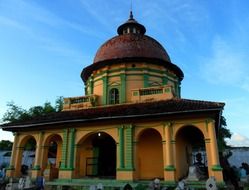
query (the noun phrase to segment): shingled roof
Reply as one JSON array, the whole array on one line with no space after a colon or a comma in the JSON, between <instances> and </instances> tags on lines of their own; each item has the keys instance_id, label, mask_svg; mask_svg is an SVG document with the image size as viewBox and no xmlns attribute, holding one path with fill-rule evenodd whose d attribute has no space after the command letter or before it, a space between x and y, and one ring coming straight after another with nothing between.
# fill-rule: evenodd
<instances>
[{"instance_id":1,"label":"shingled roof","mask_svg":"<svg viewBox=\"0 0 249 190\"><path fill-rule=\"evenodd\" d=\"M202 112L215 111L221 111L225 104L220 102L214 102L194 100L184 99L172 99L162 101L139 103L100 107L71 111L64 111L55 113L51 113L43 116L33 118L29 120L22 121L0 125L3 130L11 131L15 128L48 125L56 124L60 124L74 122L87 122L92 121L107 120L127 118L138 118L151 116L155 116L172 115L177 114Z\"/></svg>"}]
</instances>

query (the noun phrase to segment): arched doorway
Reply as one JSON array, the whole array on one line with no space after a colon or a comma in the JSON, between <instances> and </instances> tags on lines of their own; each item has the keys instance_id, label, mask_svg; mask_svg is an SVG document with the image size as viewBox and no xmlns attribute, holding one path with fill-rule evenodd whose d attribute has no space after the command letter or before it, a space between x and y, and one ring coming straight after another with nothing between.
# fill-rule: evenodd
<instances>
[{"instance_id":1,"label":"arched doorway","mask_svg":"<svg viewBox=\"0 0 249 190\"><path fill-rule=\"evenodd\" d=\"M194 165L198 162L202 162L204 169L207 170L207 162L205 145L204 136L202 132L196 127L192 126L185 126L177 132L176 137L176 166L177 170L176 171L176 177L177 179L181 179L188 176L189 165L190 166Z\"/></svg>"},{"instance_id":2,"label":"arched doorway","mask_svg":"<svg viewBox=\"0 0 249 190\"><path fill-rule=\"evenodd\" d=\"M81 177L88 177L111 178L115 178L116 176L116 143L114 139L109 135L106 133L102 132L98 132L98 133L91 134L86 138L82 139L78 144L77 147L76 172L76 176Z\"/></svg>"},{"instance_id":3,"label":"arched doorway","mask_svg":"<svg viewBox=\"0 0 249 190\"><path fill-rule=\"evenodd\" d=\"M50 176L46 176L48 180L49 179L50 180L58 178L58 173L61 161L62 147L62 139L60 135L55 134L51 135L46 139L45 144L43 151L42 170L43 173L46 169L48 171L46 172L45 173Z\"/></svg>"},{"instance_id":4,"label":"arched doorway","mask_svg":"<svg viewBox=\"0 0 249 190\"><path fill-rule=\"evenodd\" d=\"M139 178L142 179L153 179L157 178L162 179L164 176L163 157L162 138L159 132L154 129L147 129L143 131L142 131L140 135L139 136L137 148L137 155L138 163L137 161L138 166Z\"/></svg>"},{"instance_id":5,"label":"arched doorway","mask_svg":"<svg viewBox=\"0 0 249 190\"><path fill-rule=\"evenodd\" d=\"M26 136L21 142L19 146L19 150L17 156L18 164L17 162L16 169L16 174L17 176L26 175L30 175L31 177L31 173L30 173L33 167L34 163L36 147L36 141L34 137L32 136Z\"/></svg>"}]
</instances>

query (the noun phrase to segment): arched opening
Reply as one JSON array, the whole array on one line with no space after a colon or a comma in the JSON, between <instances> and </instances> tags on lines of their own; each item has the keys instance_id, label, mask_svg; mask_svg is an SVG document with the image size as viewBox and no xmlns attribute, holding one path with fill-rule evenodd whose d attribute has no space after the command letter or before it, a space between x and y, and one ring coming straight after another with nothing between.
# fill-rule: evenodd
<instances>
[{"instance_id":1,"label":"arched opening","mask_svg":"<svg viewBox=\"0 0 249 190\"><path fill-rule=\"evenodd\" d=\"M42 165L42 172L47 174L46 178L46 179L50 180L58 178L58 173L61 161L62 147L62 139L60 135L53 134L46 139L45 144L43 151L44 151ZM46 171L46 172L43 171L47 170Z\"/></svg>"},{"instance_id":2,"label":"arched opening","mask_svg":"<svg viewBox=\"0 0 249 190\"><path fill-rule=\"evenodd\" d=\"M16 175L19 176L23 176L27 175L31 176L31 171L34 165L35 154L36 148L36 141L34 137L32 136L26 136L22 141L20 144L19 150L17 156L17 160L18 162L16 166Z\"/></svg>"},{"instance_id":3,"label":"arched opening","mask_svg":"<svg viewBox=\"0 0 249 190\"><path fill-rule=\"evenodd\" d=\"M202 170L203 174L208 175L207 172L207 161L205 145L204 136L202 132L196 127L192 126L186 126L179 130L176 136L176 166L177 170L176 171L176 175L177 179L181 179L187 177L189 171L189 167L197 164L202 166L201 170Z\"/></svg>"},{"instance_id":4,"label":"arched opening","mask_svg":"<svg viewBox=\"0 0 249 190\"><path fill-rule=\"evenodd\" d=\"M109 93L109 103L112 104L119 104L119 90L116 88L112 88Z\"/></svg>"},{"instance_id":5,"label":"arched opening","mask_svg":"<svg viewBox=\"0 0 249 190\"><path fill-rule=\"evenodd\" d=\"M115 178L116 176L116 143L114 139L109 135L108 134L103 132L98 132L100 133L96 133L89 135L86 139L82 139L78 145L77 146L76 172L76 176L80 177L88 177L111 178Z\"/></svg>"},{"instance_id":6,"label":"arched opening","mask_svg":"<svg viewBox=\"0 0 249 190\"><path fill-rule=\"evenodd\" d=\"M163 153L162 142L162 138L159 132L154 129L147 129L143 131L142 131L139 137L137 147L137 157L138 161L137 161L139 176L140 179L147 179L145 180L158 178L163 179L164 170L163 163Z\"/></svg>"}]
</instances>

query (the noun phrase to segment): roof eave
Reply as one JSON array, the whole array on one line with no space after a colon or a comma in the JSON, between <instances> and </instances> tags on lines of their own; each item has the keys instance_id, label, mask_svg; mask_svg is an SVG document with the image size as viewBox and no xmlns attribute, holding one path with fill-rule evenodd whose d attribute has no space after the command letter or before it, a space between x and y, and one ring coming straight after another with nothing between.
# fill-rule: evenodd
<instances>
[{"instance_id":1,"label":"roof eave","mask_svg":"<svg viewBox=\"0 0 249 190\"><path fill-rule=\"evenodd\" d=\"M180 81L182 81L184 77L184 75L181 69L176 65L170 62L168 62L164 60L156 58L138 57L124 57L126 58L121 58L115 59L105 60L94 63L84 68L81 73L81 77L84 83L85 82L86 82L89 77L92 73L93 71L101 68L107 65L111 65L116 63L125 62L131 62L135 61L142 62L148 61L149 62L153 62L153 63L162 65L174 71L179 78Z\"/></svg>"},{"instance_id":2,"label":"roof eave","mask_svg":"<svg viewBox=\"0 0 249 190\"><path fill-rule=\"evenodd\" d=\"M220 115L220 113L223 109L223 107L218 108L206 109L194 110L178 111L172 112L168 112L154 113L146 114L128 115L114 116L102 117L86 119L75 119L69 120L71 119L62 120L58 121L44 122L29 124L23 124L18 125L6 126L0 125L1 129L5 131L16 131L16 129L25 128L36 127L40 126L55 125L71 123L82 123L96 121L106 121L112 119L123 119L141 118L156 117L174 115L181 114L186 113L184 114L199 113L210 112L214 111L218 111Z\"/></svg>"}]
</instances>

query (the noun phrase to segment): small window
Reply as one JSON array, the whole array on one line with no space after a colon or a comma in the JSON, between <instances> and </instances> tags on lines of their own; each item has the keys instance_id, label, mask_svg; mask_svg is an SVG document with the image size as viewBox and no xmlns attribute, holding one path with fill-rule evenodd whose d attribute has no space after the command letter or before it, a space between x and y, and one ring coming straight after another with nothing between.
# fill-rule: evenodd
<instances>
[{"instance_id":1,"label":"small window","mask_svg":"<svg viewBox=\"0 0 249 190\"><path fill-rule=\"evenodd\" d=\"M133 28L133 32L135 35L136 32L136 28Z\"/></svg>"},{"instance_id":2,"label":"small window","mask_svg":"<svg viewBox=\"0 0 249 190\"><path fill-rule=\"evenodd\" d=\"M112 104L119 104L119 90L116 88L114 88L110 90L109 95L109 103Z\"/></svg>"}]
</instances>

